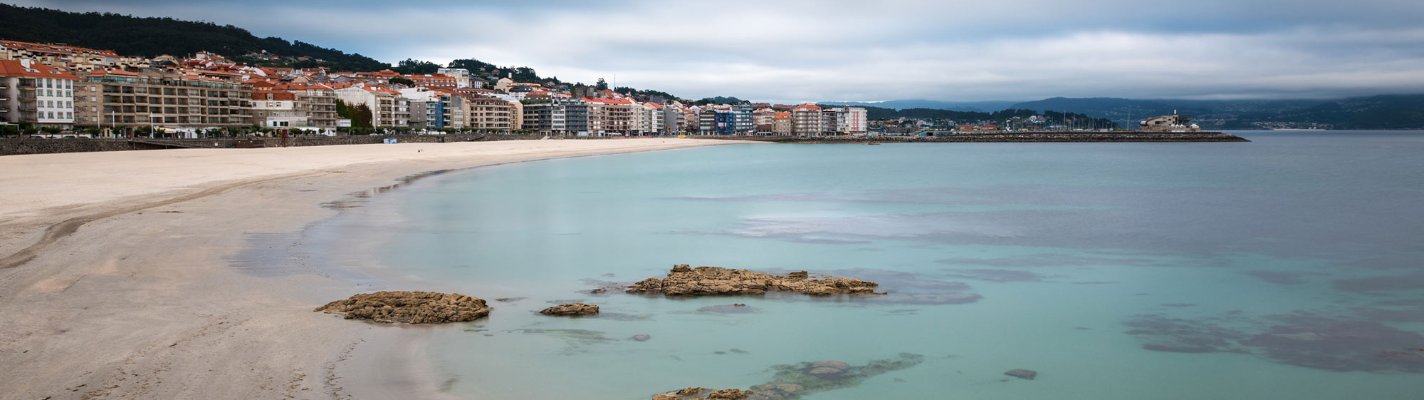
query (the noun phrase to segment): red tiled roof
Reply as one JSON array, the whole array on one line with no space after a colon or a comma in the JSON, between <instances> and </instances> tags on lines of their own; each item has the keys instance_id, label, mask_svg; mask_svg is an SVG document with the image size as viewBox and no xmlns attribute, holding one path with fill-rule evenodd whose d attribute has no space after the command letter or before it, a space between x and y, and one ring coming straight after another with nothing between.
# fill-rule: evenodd
<instances>
[{"instance_id":1,"label":"red tiled roof","mask_svg":"<svg viewBox=\"0 0 1424 400\"><path fill-rule=\"evenodd\" d=\"M113 50L103 50L64 45L48 44L25 42L6 40L0 40L0 46L7 48L53 53L80 54L85 54L102 56L119 57Z\"/></svg>"},{"instance_id":2,"label":"red tiled roof","mask_svg":"<svg viewBox=\"0 0 1424 400\"><path fill-rule=\"evenodd\" d=\"M76 76L55 69L47 65L36 62L32 62L29 69L25 68L20 60L0 60L0 76L50 78L55 79L78 80Z\"/></svg>"}]
</instances>

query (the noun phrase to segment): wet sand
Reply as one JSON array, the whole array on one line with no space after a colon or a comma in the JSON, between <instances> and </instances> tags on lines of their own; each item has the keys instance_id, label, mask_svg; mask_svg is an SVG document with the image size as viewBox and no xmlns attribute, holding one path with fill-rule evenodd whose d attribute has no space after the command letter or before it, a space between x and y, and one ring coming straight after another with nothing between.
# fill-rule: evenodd
<instances>
[{"instance_id":1,"label":"wet sand","mask_svg":"<svg viewBox=\"0 0 1424 400\"><path fill-rule=\"evenodd\" d=\"M358 290L354 283L318 272L258 276L230 267L232 258L244 250L249 234L290 233L338 212L321 206L356 191L391 185L404 177L431 171L545 159L726 144L735 142L685 139L622 139L337 146L257 149L207 149L0 156L0 315L5 316L0 332L0 398L436 398L441 381L424 362L422 343L430 330L456 327L381 326L312 312L313 308Z\"/></svg>"}]
</instances>

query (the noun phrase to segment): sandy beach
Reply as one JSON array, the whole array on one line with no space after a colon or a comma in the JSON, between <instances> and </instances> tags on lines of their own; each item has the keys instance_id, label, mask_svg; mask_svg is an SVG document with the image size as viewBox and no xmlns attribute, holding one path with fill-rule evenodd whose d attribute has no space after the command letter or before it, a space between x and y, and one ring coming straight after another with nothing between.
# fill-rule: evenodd
<instances>
[{"instance_id":1,"label":"sandy beach","mask_svg":"<svg viewBox=\"0 0 1424 400\"><path fill-rule=\"evenodd\" d=\"M420 398L437 396L439 381L422 362L422 336L432 328L374 325L311 312L324 302L349 295L357 288L341 279L309 273L262 277L230 267L231 258L246 248L248 234L293 232L338 212L320 205L357 191L383 186L422 172L545 159L728 144L735 142L687 139L622 139L614 140L562 140L429 144L365 145L253 149L208 149L82 153L0 157L0 315L5 316L0 332L0 399L176 398Z\"/></svg>"}]
</instances>

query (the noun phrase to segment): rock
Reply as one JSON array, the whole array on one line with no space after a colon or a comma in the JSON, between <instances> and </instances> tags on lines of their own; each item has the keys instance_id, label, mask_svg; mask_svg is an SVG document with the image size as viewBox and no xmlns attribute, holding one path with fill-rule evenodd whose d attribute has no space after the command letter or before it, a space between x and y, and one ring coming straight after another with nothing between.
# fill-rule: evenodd
<instances>
[{"instance_id":1,"label":"rock","mask_svg":"<svg viewBox=\"0 0 1424 400\"><path fill-rule=\"evenodd\" d=\"M770 382L753 386L746 390L727 389L709 392L706 388L690 388L675 392L670 392L654 395L653 400L703 400L726 399L767 400L794 400L819 392L855 386L871 377L916 366L923 361L924 356L918 354L902 353L895 359L872 360L862 365L851 365L842 361L831 360L772 366L775 374ZM808 371L819 370L815 375Z\"/></svg>"},{"instance_id":2,"label":"rock","mask_svg":"<svg viewBox=\"0 0 1424 400\"><path fill-rule=\"evenodd\" d=\"M711 393L706 397L709 400L741 400L746 399L751 396L752 392L735 389L725 389L721 390L718 390Z\"/></svg>"},{"instance_id":3,"label":"rock","mask_svg":"<svg viewBox=\"0 0 1424 400\"><path fill-rule=\"evenodd\" d=\"M751 396L753 392L744 390L732 389L713 390L699 387L689 387L675 391L656 394L652 396L652 400L681 400L685 399L692 400L742 400L747 399Z\"/></svg>"},{"instance_id":4,"label":"rock","mask_svg":"<svg viewBox=\"0 0 1424 400\"><path fill-rule=\"evenodd\" d=\"M590 290L590 294L603 294L607 292L607 288L597 288Z\"/></svg>"},{"instance_id":5,"label":"rock","mask_svg":"<svg viewBox=\"0 0 1424 400\"><path fill-rule=\"evenodd\" d=\"M631 337L632 340L636 341L643 342L647 341L651 339L651 336L647 334L636 334Z\"/></svg>"},{"instance_id":6,"label":"rock","mask_svg":"<svg viewBox=\"0 0 1424 400\"><path fill-rule=\"evenodd\" d=\"M818 361L811 364L805 373L823 379L835 379L839 378L843 375L850 369L850 365L846 362L833 360Z\"/></svg>"},{"instance_id":7,"label":"rock","mask_svg":"<svg viewBox=\"0 0 1424 400\"><path fill-rule=\"evenodd\" d=\"M599 307L596 305L581 303L573 303L569 304L562 304L544 309L540 313L544 315L555 316L580 316L597 315L599 312Z\"/></svg>"},{"instance_id":8,"label":"rock","mask_svg":"<svg viewBox=\"0 0 1424 400\"><path fill-rule=\"evenodd\" d=\"M749 389L759 398L774 399L792 399L799 398L804 389L801 385L792 383L767 383L753 386Z\"/></svg>"},{"instance_id":9,"label":"rock","mask_svg":"<svg viewBox=\"0 0 1424 400\"><path fill-rule=\"evenodd\" d=\"M743 303L736 303L734 304L724 304L700 307L697 311L704 313L727 314L734 314L753 313L758 312L758 310Z\"/></svg>"},{"instance_id":10,"label":"rock","mask_svg":"<svg viewBox=\"0 0 1424 400\"><path fill-rule=\"evenodd\" d=\"M428 324L472 321L487 316L491 309L484 300L466 295L415 291L383 291L371 293L354 295L347 299L334 301L316 309L314 311L335 314L341 314L347 319L363 319L386 323Z\"/></svg>"},{"instance_id":11,"label":"rock","mask_svg":"<svg viewBox=\"0 0 1424 400\"><path fill-rule=\"evenodd\" d=\"M794 272L784 276L780 276L751 271L707 266L692 268L684 264L675 265L665 278L649 278L634 284L625 290L629 293L661 294L670 297L716 295L760 295L770 291L800 293L815 296L827 296L845 294L875 294L876 283L859 279L831 277L812 280L805 271Z\"/></svg>"},{"instance_id":12,"label":"rock","mask_svg":"<svg viewBox=\"0 0 1424 400\"><path fill-rule=\"evenodd\" d=\"M1006 375L1026 380L1033 380L1036 378L1037 372L1032 370L1022 369L1014 369L1003 373Z\"/></svg>"}]
</instances>

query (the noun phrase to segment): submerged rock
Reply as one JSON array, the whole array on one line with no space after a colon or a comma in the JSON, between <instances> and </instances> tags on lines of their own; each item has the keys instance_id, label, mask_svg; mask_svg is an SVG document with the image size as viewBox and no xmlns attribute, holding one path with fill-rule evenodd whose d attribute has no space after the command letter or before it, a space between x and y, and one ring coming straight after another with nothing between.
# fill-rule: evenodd
<instances>
[{"instance_id":1,"label":"submerged rock","mask_svg":"<svg viewBox=\"0 0 1424 400\"><path fill-rule=\"evenodd\" d=\"M334 301L316 309L314 311L335 314L341 314L347 319L362 319L386 323L432 324L470 321L487 316L491 309L484 300L461 294L414 291L383 291L371 293L354 295L347 299Z\"/></svg>"},{"instance_id":2,"label":"submerged rock","mask_svg":"<svg viewBox=\"0 0 1424 400\"><path fill-rule=\"evenodd\" d=\"M1032 370L1022 369L1015 369L1004 372L1004 375L1026 380L1033 380L1036 378L1037 372Z\"/></svg>"},{"instance_id":3,"label":"submerged rock","mask_svg":"<svg viewBox=\"0 0 1424 400\"><path fill-rule=\"evenodd\" d=\"M733 304L728 304L699 307L697 311L702 313L725 314L734 314L753 313L758 312L758 310L743 303L737 303Z\"/></svg>"},{"instance_id":4,"label":"submerged rock","mask_svg":"<svg viewBox=\"0 0 1424 400\"><path fill-rule=\"evenodd\" d=\"M631 341L632 340L640 342L644 342L647 341L651 339L651 336L647 334L636 334L631 337Z\"/></svg>"},{"instance_id":5,"label":"submerged rock","mask_svg":"<svg viewBox=\"0 0 1424 400\"><path fill-rule=\"evenodd\" d=\"M540 313L544 315L555 316L580 316L597 315L599 312L599 307L595 305L583 303L574 303L570 304L562 304L544 309Z\"/></svg>"},{"instance_id":6,"label":"submerged rock","mask_svg":"<svg viewBox=\"0 0 1424 400\"><path fill-rule=\"evenodd\" d=\"M702 388L689 388L678 391L662 393L653 396L653 400L734 399L761 400L793 400L818 392L854 386L868 378L890 372L915 366L921 363L924 358L921 354L901 353L898 359L873 360L861 365L852 365L843 361L829 360L775 366L771 368L776 372L771 382L753 386L746 390L729 389L722 391L712 391ZM722 396L745 396L743 397L711 397L723 392Z\"/></svg>"},{"instance_id":7,"label":"submerged rock","mask_svg":"<svg viewBox=\"0 0 1424 400\"><path fill-rule=\"evenodd\" d=\"M685 264L674 266L665 278L649 278L634 284L626 289L627 293L642 294L661 294L668 296L739 295L760 295L770 291L800 293L815 296L826 296L844 294L875 294L876 283L859 279L834 277L812 279L806 271L798 271L782 276L751 271L707 266L692 268Z\"/></svg>"}]
</instances>

